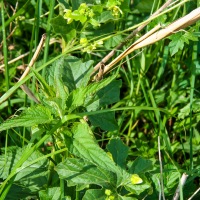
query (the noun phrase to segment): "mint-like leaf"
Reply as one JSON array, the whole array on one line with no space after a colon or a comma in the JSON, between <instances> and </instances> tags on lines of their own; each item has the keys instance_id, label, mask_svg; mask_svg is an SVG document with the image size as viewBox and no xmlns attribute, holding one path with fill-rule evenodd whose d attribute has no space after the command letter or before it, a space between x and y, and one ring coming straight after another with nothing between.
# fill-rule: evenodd
<instances>
[{"instance_id":1,"label":"mint-like leaf","mask_svg":"<svg viewBox=\"0 0 200 200\"><path fill-rule=\"evenodd\" d=\"M68 158L63 162L58 164L55 169L59 175L60 178L72 181L77 184L95 184L103 187L110 188L115 188L116 180L116 176L114 173L93 164L93 163L86 160L75 158Z\"/></svg>"},{"instance_id":2,"label":"mint-like leaf","mask_svg":"<svg viewBox=\"0 0 200 200\"><path fill-rule=\"evenodd\" d=\"M118 125L115 119L115 113L113 112L109 112L105 113L92 115L89 116L89 120L90 120L93 126L99 127L104 130L109 131L113 131L118 129Z\"/></svg>"},{"instance_id":3,"label":"mint-like leaf","mask_svg":"<svg viewBox=\"0 0 200 200\"><path fill-rule=\"evenodd\" d=\"M30 127L35 125L48 123L52 121L53 119L52 114L51 116L51 111L47 108L41 105L36 105L35 107L29 108L22 112L20 116L10 119L6 121L0 125L0 131L8 129L14 127L24 126L25 127Z\"/></svg>"},{"instance_id":4,"label":"mint-like leaf","mask_svg":"<svg viewBox=\"0 0 200 200\"><path fill-rule=\"evenodd\" d=\"M129 148L120 140L122 139L117 138L115 139L110 140L110 141L107 146L108 151L112 154L113 160L114 160L116 164L125 169L126 165L126 159L128 155L128 152Z\"/></svg>"}]
</instances>

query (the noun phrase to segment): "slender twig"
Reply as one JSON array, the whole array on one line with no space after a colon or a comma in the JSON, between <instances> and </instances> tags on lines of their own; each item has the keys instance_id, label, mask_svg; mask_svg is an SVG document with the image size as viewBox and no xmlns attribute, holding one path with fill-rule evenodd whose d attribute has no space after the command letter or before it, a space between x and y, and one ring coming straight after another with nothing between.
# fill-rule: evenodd
<instances>
[{"instance_id":1,"label":"slender twig","mask_svg":"<svg viewBox=\"0 0 200 200\"><path fill-rule=\"evenodd\" d=\"M164 200L165 200L164 189L163 178L163 174L162 159L161 155L160 142L160 136L158 136L158 153L159 157L160 169L160 180L161 192L163 199Z\"/></svg>"},{"instance_id":2,"label":"slender twig","mask_svg":"<svg viewBox=\"0 0 200 200\"><path fill-rule=\"evenodd\" d=\"M3 42L3 52L4 56L5 72L6 88L8 90L9 90L10 84L9 75L8 60L7 44L6 37L6 30L4 16L4 4L3 0L0 4L1 6L1 10L2 26ZM8 111L11 115L11 106L10 99L8 99Z\"/></svg>"},{"instance_id":3,"label":"slender twig","mask_svg":"<svg viewBox=\"0 0 200 200\"><path fill-rule=\"evenodd\" d=\"M180 195L180 188L184 188L183 187L185 184L188 177L189 176L185 173L183 173L182 178L181 176L180 182L173 197L173 200L178 200Z\"/></svg>"},{"instance_id":4,"label":"slender twig","mask_svg":"<svg viewBox=\"0 0 200 200\"><path fill-rule=\"evenodd\" d=\"M94 70L92 75L99 69L102 63L106 63L111 57L115 55L116 51L122 48L126 43L126 41L131 39L132 38L139 32L149 23L151 18L152 18L161 12L167 7L168 7L173 0L169 0L164 4L162 4L164 5L149 17L149 21L148 21L140 26L136 29L129 35L127 36L125 40L121 43L107 55L94 67Z\"/></svg>"},{"instance_id":5,"label":"slender twig","mask_svg":"<svg viewBox=\"0 0 200 200\"><path fill-rule=\"evenodd\" d=\"M200 186L194 193L188 200L191 200L200 190Z\"/></svg>"},{"instance_id":6,"label":"slender twig","mask_svg":"<svg viewBox=\"0 0 200 200\"><path fill-rule=\"evenodd\" d=\"M30 69L34 64L37 59L37 57L38 57L41 50L44 44L46 37L46 36L47 35L43 34L39 44L30 62L28 66L20 78L18 82L25 78L28 74L30 70ZM39 103L39 101L34 95L28 87L24 84L23 84L20 86L23 91L32 99L37 103Z\"/></svg>"},{"instance_id":7,"label":"slender twig","mask_svg":"<svg viewBox=\"0 0 200 200\"><path fill-rule=\"evenodd\" d=\"M197 8L184 17L180 18L169 25L165 28L162 29L158 31L146 38L141 41L139 38L140 42L137 41L129 47L116 58L110 63L104 67L104 73L106 73L117 63L126 56L136 50L144 47L154 43L172 34L173 34L179 30L188 26L194 23L198 20L200 19L200 8Z\"/></svg>"},{"instance_id":8,"label":"slender twig","mask_svg":"<svg viewBox=\"0 0 200 200\"><path fill-rule=\"evenodd\" d=\"M46 36L47 35L43 34L39 44L30 62L28 66L22 75L19 80L20 81L24 78L26 77L30 70L30 69L33 65L37 59L37 57L38 57L41 50L44 44L46 37Z\"/></svg>"}]
</instances>

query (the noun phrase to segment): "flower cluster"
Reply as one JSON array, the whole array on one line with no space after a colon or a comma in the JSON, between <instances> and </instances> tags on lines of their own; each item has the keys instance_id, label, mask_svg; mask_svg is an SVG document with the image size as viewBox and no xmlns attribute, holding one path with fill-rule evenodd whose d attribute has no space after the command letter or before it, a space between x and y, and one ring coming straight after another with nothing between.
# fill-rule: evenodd
<instances>
[{"instance_id":1,"label":"flower cluster","mask_svg":"<svg viewBox=\"0 0 200 200\"><path fill-rule=\"evenodd\" d=\"M103 43L103 41L102 40L96 41L90 44L89 43L86 37L80 39L80 44L84 47L82 51L85 52L90 53L98 47L101 47Z\"/></svg>"},{"instance_id":2,"label":"flower cluster","mask_svg":"<svg viewBox=\"0 0 200 200\"><path fill-rule=\"evenodd\" d=\"M88 8L90 7L85 3L83 3L79 6L78 10L75 10L73 11L69 9L65 9L64 12L65 12L64 17L67 21L68 24L72 23L74 21L72 20L79 21L83 24L86 22L88 22L94 26L94 27L99 26L101 25L93 18L95 15L95 14L92 8Z\"/></svg>"},{"instance_id":3,"label":"flower cluster","mask_svg":"<svg viewBox=\"0 0 200 200\"><path fill-rule=\"evenodd\" d=\"M123 14L122 10L120 8L121 3L125 0L108 0L107 4L106 5L107 9L112 11L112 15L115 17L119 17L120 14Z\"/></svg>"}]
</instances>

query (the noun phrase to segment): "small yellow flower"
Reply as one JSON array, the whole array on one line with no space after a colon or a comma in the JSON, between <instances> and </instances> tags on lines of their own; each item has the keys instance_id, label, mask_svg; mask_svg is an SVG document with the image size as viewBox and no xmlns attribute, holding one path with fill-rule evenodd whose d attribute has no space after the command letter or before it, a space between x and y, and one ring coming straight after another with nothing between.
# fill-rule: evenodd
<instances>
[{"instance_id":1,"label":"small yellow flower","mask_svg":"<svg viewBox=\"0 0 200 200\"><path fill-rule=\"evenodd\" d=\"M112 161L114 161L111 153L109 152L107 152L107 154Z\"/></svg>"},{"instance_id":2,"label":"small yellow flower","mask_svg":"<svg viewBox=\"0 0 200 200\"><path fill-rule=\"evenodd\" d=\"M135 185L135 184L139 184L143 182L143 180L136 174L132 174L131 179L131 183Z\"/></svg>"},{"instance_id":3,"label":"small yellow flower","mask_svg":"<svg viewBox=\"0 0 200 200\"><path fill-rule=\"evenodd\" d=\"M110 191L112 190L106 189L105 192L106 195L109 196L110 196L112 192Z\"/></svg>"},{"instance_id":4,"label":"small yellow flower","mask_svg":"<svg viewBox=\"0 0 200 200\"><path fill-rule=\"evenodd\" d=\"M67 19L67 23L69 24L73 21L72 17L71 19L72 11L68 9L65 9L64 11L65 13L63 17L65 18L63 19Z\"/></svg>"},{"instance_id":5,"label":"small yellow flower","mask_svg":"<svg viewBox=\"0 0 200 200\"><path fill-rule=\"evenodd\" d=\"M80 44L84 45L84 46L88 44L88 42L87 38L81 38L80 40Z\"/></svg>"}]
</instances>

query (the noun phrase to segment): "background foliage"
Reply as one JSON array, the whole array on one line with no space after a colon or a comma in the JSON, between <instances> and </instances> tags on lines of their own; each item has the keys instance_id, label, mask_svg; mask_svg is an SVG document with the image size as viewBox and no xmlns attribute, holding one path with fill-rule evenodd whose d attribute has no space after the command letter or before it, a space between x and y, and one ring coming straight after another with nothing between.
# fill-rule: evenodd
<instances>
[{"instance_id":1,"label":"background foliage","mask_svg":"<svg viewBox=\"0 0 200 200\"><path fill-rule=\"evenodd\" d=\"M143 22L165 2L161 0L142 1L122 0L65 0L51 1L31 0L21 1L1 1L0 32L1 49L0 54L0 101L1 139L0 172L1 186L0 191L2 199L82 199L86 200L97 199L165 199L172 199L183 173L189 175L184 188L180 188L180 199L188 199L199 187L200 166L199 155L200 140L199 125L199 105L200 101L199 84L199 22L164 39L148 47L130 54L111 71L100 80L91 79L92 68L99 62L116 46L126 39L128 34ZM164 27L179 18L187 14L199 6L199 1L177 1L166 13L151 21L147 26L132 39L127 40L123 49L117 51L116 56L136 40L159 23ZM17 82L30 61L43 33L48 34L45 45L29 74L23 81ZM28 86L40 103L33 102L19 87L23 82ZM8 64L7 62L27 53L23 58ZM181 6L175 7L178 2L182 2ZM192 199L199 199L199 193Z\"/></svg>"}]
</instances>

